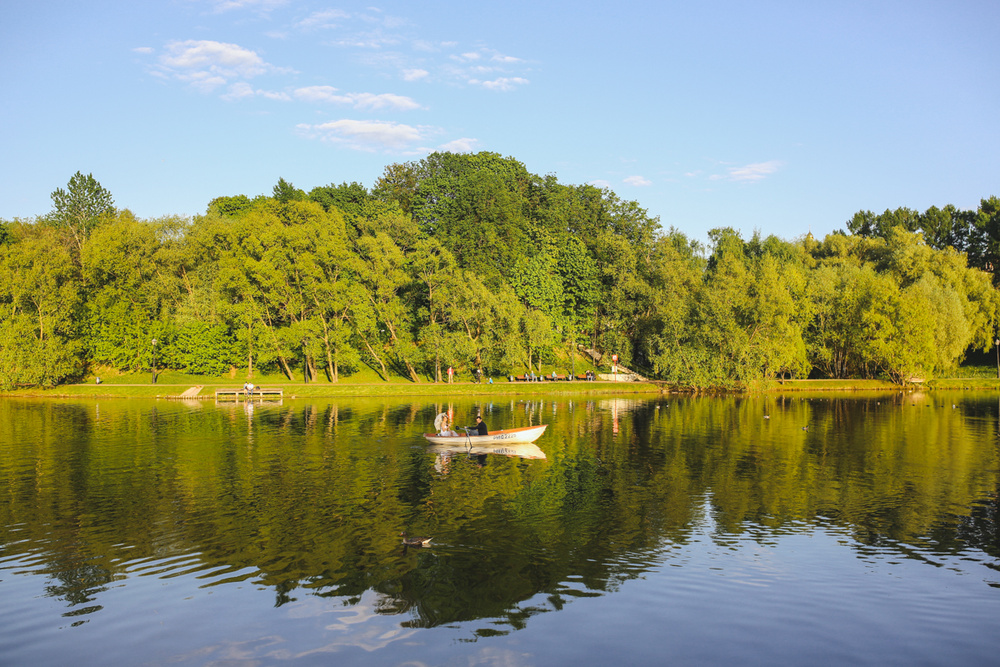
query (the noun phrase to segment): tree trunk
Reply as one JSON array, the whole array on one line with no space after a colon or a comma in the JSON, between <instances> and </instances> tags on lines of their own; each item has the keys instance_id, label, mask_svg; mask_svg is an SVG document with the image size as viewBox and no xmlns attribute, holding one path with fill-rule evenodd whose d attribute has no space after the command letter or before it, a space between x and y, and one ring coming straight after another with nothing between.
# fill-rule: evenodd
<instances>
[{"instance_id":1,"label":"tree trunk","mask_svg":"<svg viewBox=\"0 0 1000 667\"><path fill-rule=\"evenodd\" d=\"M328 379L332 382L336 382L336 373L333 358L328 340L324 340L327 366L327 371Z\"/></svg>"},{"instance_id":2,"label":"tree trunk","mask_svg":"<svg viewBox=\"0 0 1000 667\"><path fill-rule=\"evenodd\" d=\"M252 332L252 326L248 324L248 366L247 375L248 379L253 379L253 355Z\"/></svg>"},{"instance_id":3,"label":"tree trunk","mask_svg":"<svg viewBox=\"0 0 1000 667\"><path fill-rule=\"evenodd\" d=\"M409 373L411 378L414 383L419 383L420 380L409 360L400 354L398 358L402 360ZM392 343L398 342L398 338L396 334L395 329L387 320L386 326L390 333Z\"/></svg>"},{"instance_id":4,"label":"tree trunk","mask_svg":"<svg viewBox=\"0 0 1000 667\"><path fill-rule=\"evenodd\" d=\"M421 381L416 373L414 368L408 359L404 358L403 360L410 374L411 378L413 382L418 383Z\"/></svg>"},{"instance_id":5,"label":"tree trunk","mask_svg":"<svg viewBox=\"0 0 1000 667\"><path fill-rule=\"evenodd\" d=\"M283 355L279 354L278 357L284 373L289 380L295 380L292 372L287 361Z\"/></svg>"},{"instance_id":6,"label":"tree trunk","mask_svg":"<svg viewBox=\"0 0 1000 667\"><path fill-rule=\"evenodd\" d=\"M364 338L364 344L368 351L372 356L379 364L383 372L381 373L383 380L388 381L388 375L386 367L383 361L375 352L368 341Z\"/></svg>"}]
</instances>

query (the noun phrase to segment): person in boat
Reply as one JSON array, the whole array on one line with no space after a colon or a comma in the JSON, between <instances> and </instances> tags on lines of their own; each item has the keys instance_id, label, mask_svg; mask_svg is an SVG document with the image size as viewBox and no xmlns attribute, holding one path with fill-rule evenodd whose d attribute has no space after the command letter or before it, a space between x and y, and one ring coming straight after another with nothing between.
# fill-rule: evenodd
<instances>
[{"instance_id":1,"label":"person in boat","mask_svg":"<svg viewBox=\"0 0 1000 667\"><path fill-rule=\"evenodd\" d=\"M438 434L442 436L455 437L459 435L457 432L452 429L450 423L446 417L442 422L441 426L441 430Z\"/></svg>"},{"instance_id":2,"label":"person in boat","mask_svg":"<svg viewBox=\"0 0 1000 667\"><path fill-rule=\"evenodd\" d=\"M451 428L450 420L447 413L443 412L436 416L434 422L434 426L437 431L437 435L442 436L448 436L450 437L459 435Z\"/></svg>"},{"instance_id":3,"label":"person in boat","mask_svg":"<svg viewBox=\"0 0 1000 667\"><path fill-rule=\"evenodd\" d=\"M481 415L476 415L476 428L479 436L483 436L488 435L488 429L486 423L482 419Z\"/></svg>"}]
</instances>

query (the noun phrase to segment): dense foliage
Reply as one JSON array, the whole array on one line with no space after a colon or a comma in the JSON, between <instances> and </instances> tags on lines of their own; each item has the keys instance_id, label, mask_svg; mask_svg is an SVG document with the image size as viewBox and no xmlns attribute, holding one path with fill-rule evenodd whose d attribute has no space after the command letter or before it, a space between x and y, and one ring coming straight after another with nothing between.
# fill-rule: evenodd
<instances>
[{"instance_id":1,"label":"dense foliage","mask_svg":"<svg viewBox=\"0 0 1000 667\"><path fill-rule=\"evenodd\" d=\"M53 192L54 211L35 220L0 222L0 385L55 384L81 377L97 366L129 371L149 368L154 346L160 364L194 373L219 374L237 368L251 378L259 369L278 370L290 378L338 380L367 365L386 379L397 374L415 381L442 381L446 367L507 375L551 366L577 348L617 354L624 366L691 387L746 386L784 376L887 377L899 381L949 370L973 347L989 348L996 332L1000 300L990 278L1000 249L1000 199L985 199L977 212L941 209L856 214L848 231L817 239L743 238L730 227L712 230L710 253L676 229L665 230L637 204L590 185L574 186L529 173L521 162L492 153L435 153L420 161L390 165L371 191L356 183L317 187L307 193L281 178L270 196L224 196L211 201L205 216L143 220L115 207L110 194L90 175L75 174L67 189Z\"/></svg>"}]
</instances>

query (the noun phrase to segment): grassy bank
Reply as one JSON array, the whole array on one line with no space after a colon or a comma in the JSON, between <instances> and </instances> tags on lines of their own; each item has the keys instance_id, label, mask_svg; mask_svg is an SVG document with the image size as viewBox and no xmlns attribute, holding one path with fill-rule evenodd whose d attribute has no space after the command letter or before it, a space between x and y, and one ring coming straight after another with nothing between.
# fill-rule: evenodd
<instances>
[{"instance_id":1,"label":"grassy bank","mask_svg":"<svg viewBox=\"0 0 1000 667\"><path fill-rule=\"evenodd\" d=\"M769 387L767 391L774 392L819 391L857 391L880 390L899 390L900 386L884 380L869 380L859 379L855 380L843 379L814 379L812 380L785 380Z\"/></svg>"},{"instance_id":2,"label":"grassy bank","mask_svg":"<svg viewBox=\"0 0 1000 667\"><path fill-rule=\"evenodd\" d=\"M511 383L504 380L493 384L456 383L452 384L416 383L387 383L371 384L349 383L320 383L260 382L258 386L283 389L285 398L385 397L488 396L659 394L662 390L654 383L562 382ZM200 387L195 398L214 398L215 389L240 387L243 383L230 381L206 384L201 382L169 384L159 381L155 384L145 384L120 384L114 383L64 385L50 389L26 388L3 393L4 396L37 397L53 397L180 398L184 392L194 387Z\"/></svg>"},{"instance_id":3,"label":"grassy bank","mask_svg":"<svg viewBox=\"0 0 1000 667\"><path fill-rule=\"evenodd\" d=\"M505 378L494 378L493 384L464 381L437 384L428 380L416 383L406 378L391 376L387 381L370 369L365 369L335 384L322 379L309 385L301 381L290 381L283 375L256 375L254 381L258 386L282 388L285 397L317 398L321 397L482 396L587 395L686 393L663 383L646 382L624 383L571 381L525 383L509 381ZM33 387L1 392L0 396L52 397L178 398L185 392L199 386L196 398L214 398L215 389L241 387L245 378L230 376L202 376L170 371L160 372L154 385L149 371L141 373L105 375L99 385L94 377L84 383L63 385L52 388ZM815 379L811 380L786 380L755 388L746 393L771 393L837 391L897 391L904 388L884 380ZM918 386L931 390L1000 390L1000 379L996 379L995 368L959 368L954 377L930 379Z\"/></svg>"}]
</instances>

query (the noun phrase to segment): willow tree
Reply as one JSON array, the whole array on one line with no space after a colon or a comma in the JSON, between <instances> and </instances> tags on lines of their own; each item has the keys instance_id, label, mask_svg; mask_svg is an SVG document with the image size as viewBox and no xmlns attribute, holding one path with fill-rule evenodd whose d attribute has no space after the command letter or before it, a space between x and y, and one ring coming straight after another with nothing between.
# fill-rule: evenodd
<instances>
[{"instance_id":1,"label":"willow tree","mask_svg":"<svg viewBox=\"0 0 1000 667\"><path fill-rule=\"evenodd\" d=\"M87 345L91 361L121 369L138 370L146 367L150 360L153 338L163 343L165 324L181 295L181 283L178 273L178 255L173 250L173 237L182 230L183 222L172 218L153 221L139 220L126 209L95 230L83 247L82 273L87 289L86 313Z\"/></svg>"},{"instance_id":2,"label":"willow tree","mask_svg":"<svg viewBox=\"0 0 1000 667\"><path fill-rule=\"evenodd\" d=\"M18 223L12 225L10 239L0 246L0 386L9 389L18 384L57 384L82 372L84 365L82 345L79 338L79 313L83 297L80 287L78 271L71 253L52 229L41 226Z\"/></svg>"}]
</instances>

